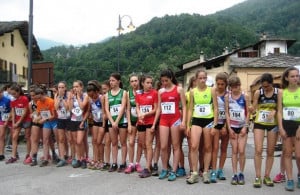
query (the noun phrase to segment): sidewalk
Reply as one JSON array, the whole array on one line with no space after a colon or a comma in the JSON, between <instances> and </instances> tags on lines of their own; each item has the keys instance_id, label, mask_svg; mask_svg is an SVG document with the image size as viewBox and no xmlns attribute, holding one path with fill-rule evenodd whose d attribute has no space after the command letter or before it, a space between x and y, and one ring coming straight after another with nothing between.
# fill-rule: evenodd
<instances>
[{"instance_id":1,"label":"sidewalk","mask_svg":"<svg viewBox=\"0 0 300 195\"><path fill-rule=\"evenodd\" d=\"M32 167L22 164L25 154L25 143L21 144L19 148L20 159L17 163L6 165L5 162L0 162L0 194L10 195L11 194L29 194L31 195L38 194L125 194L135 195L136 194L181 194L207 194L242 195L251 195L255 193L269 195L276 195L289 194L284 188L284 184L277 184L273 187L267 187L263 185L262 188L256 189L251 186L255 176L253 157L254 152L253 141L253 133L250 131L247 146L247 156L245 174L246 184L241 186L233 186L230 184L231 176L231 159L227 158L224 169L227 180L223 181L219 181L215 184L204 184L200 181L199 183L191 185L186 184L185 178L178 178L173 183L166 180L160 180L156 177L145 178L143 179L139 178L137 173L127 175L123 173L111 173L104 171L97 171L79 168L75 169L70 166L60 168L56 168L53 164L42 168L38 166ZM273 169L271 176L274 177L279 170L280 157L275 157ZM295 188L295 191L290 194L300 194L300 189ZM188 172L188 165L187 158L185 158L185 167ZM6 159L10 157L10 152L5 152ZM140 164L145 165L144 155ZM296 166L294 166L294 175L296 178ZM187 151L187 145L184 143L184 150ZM89 144L91 149L91 143L89 138ZM229 146L228 153L232 149ZM41 149L38 156L41 157ZM121 153L119 149L119 155ZM92 152L90 148L90 153ZM264 159L263 166L264 168Z\"/></svg>"}]
</instances>

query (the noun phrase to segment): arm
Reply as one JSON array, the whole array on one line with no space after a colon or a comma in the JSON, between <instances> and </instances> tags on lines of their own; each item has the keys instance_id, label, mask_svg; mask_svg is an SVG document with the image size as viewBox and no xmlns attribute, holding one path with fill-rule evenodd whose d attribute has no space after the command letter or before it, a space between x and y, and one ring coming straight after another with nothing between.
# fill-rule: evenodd
<instances>
[{"instance_id":1,"label":"arm","mask_svg":"<svg viewBox=\"0 0 300 195\"><path fill-rule=\"evenodd\" d=\"M130 101L129 92L127 93L126 91L126 105L127 103L126 110L126 114L128 121L128 133L130 134L132 132L131 123L131 108Z\"/></svg>"},{"instance_id":2,"label":"arm","mask_svg":"<svg viewBox=\"0 0 300 195\"><path fill-rule=\"evenodd\" d=\"M152 127L151 128L152 132L153 131L155 130L155 126L158 121L159 115L160 117L161 109L161 92L159 91L158 91L157 95L158 93L157 99L158 97L157 102L157 108L155 114L155 116Z\"/></svg>"},{"instance_id":3,"label":"arm","mask_svg":"<svg viewBox=\"0 0 300 195\"><path fill-rule=\"evenodd\" d=\"M235 139L235 134L233 130L231 128L230 124L230 120L229 105L229 97L227 93L225 96L225 109L226 123L229 133L231 139Z\"/></svg>"},{"instance_id":4,"label":"arm","mask_svg":"<svg viewBox=\"0 0 300 195\"><path fill-rule=\"evenodd\" d=\"M194 95L193 90L190 90L189 95L190 97L189 98L190 100L188 108L187 118L187 122L186 135L189 136L191 128L190 129L190 125L192 118L193 111L194 105Z\"/></svg>"},{"instance_id":5,"label":"arm","mask_svg":"<svg viewBox=\"0 0 300 195\"><path fill-rule=\"evenodd\" d=\"M127 92L124 90L123 92L121 107L117 118L115 122L116 122L117 125L121 119L122 118L125 111L126 106L127 102Z\"/></svg>"},{"instance_id":6,"label":"arm","mask_svg":"<svg viewBox=\"0 0 300 195\"><path fill-rule=\"evenodd\" d=\"M257 109L258 104L258 100L260 93L260 91L258 90L256 90L253 96L253 98L252 109L250 106L249 112L252 114L254 114Z\"/></svg>"},{"instance_id":7,"label":"arm","mask_svg":"<svg viewBox=\"0 0 300 195\"><path fill-rule=\"evenodd\" d=\"M177 89L179 94L180 94L180 97L182 109L182 121L181 128L184 129L185 129L186 125L186 118L187 114L186 105L186 98L183 90L182 87L178 87Z\"/></svg>"},{"instance_id":8,"label":"arm","mask_svg":"<svg viewBox=\"0 0 300 195\"><path fill-rule=\"evenodd\" d=\"M284 140L287 136L286 131L284 130L282 121L283 117L283 112L282 114L283 107L282 102L283 104L282 96L283 98L283 91L281 90L278 91L277 109L277 114L278 126L280 135Z\"/></svg>"},{"instance_id":9,"label":"arm","mask_svg":"<svg viewBox=\"0 0 300 195\"><path fill-rule=\"evenodd\" d=\"M241 131L241 136L245 136L247 134L247 130L249 127L250 114L249 107L250 103L250 99L248 94L243 95L245 96L246 106L245 105L245 110L247 114L246 113L245 124Z\"/></svg>"},{"instance_id":10,"label":"arm","mask_svg":"<svg viewBox=\"0 0 300 195\"><path fill-rule=\"evenodd\" d=\"M218 123L218 105L216 92L215 88L211 88L211 91L213 103L213 112L214 120L213 124L214 124L213 128L211 128L211 135L215 135L216 134L216 130L215 127Z\"/></svg>"}]
</instances>

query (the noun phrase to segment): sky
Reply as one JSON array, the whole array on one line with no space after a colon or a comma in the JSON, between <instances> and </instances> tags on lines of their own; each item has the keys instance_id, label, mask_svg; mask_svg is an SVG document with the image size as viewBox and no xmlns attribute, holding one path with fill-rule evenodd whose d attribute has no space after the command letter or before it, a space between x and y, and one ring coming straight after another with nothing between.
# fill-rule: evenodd
<instances>
[{"instance_id":1,"label":"sky","mask_svg":"<svg viewBox=\"0 0 300 195\"><path fill-rule=\"evenodd\" d=\"M119 14L122 18L121 23L125 29L131 21L127 15L131 17L133 24L137 27L148 22L155 17L162 17L166 15L178 15L182 13L208 15L227 8L246 0L109 0L105 1L101 0L33 0L33 33L37 39L47 39L66 44L78 45L98 42L112 36L118 36L117 26L118 28ZM0 21L29 21L29 4L30 0L0 0Z\"/></svg>"}]
</instances>

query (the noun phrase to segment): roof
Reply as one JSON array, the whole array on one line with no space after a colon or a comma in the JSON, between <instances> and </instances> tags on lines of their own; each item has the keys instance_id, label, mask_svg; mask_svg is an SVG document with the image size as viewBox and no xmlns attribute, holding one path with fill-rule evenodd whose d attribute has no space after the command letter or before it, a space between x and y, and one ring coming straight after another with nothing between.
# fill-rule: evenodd
<instances>
[{"instance_id":1,"label":"roof","mask_svg":"<svg viewBox=\"0 0 300 195\"><path fill-rule=\"evenodd\" d=\"M187 71L188 73L191 69L195 69L197 67L201 67L199 66L206 67L208 69L209 69L213 66L215 67L220 65L220 63L224 62L227 57L231 55L231 54L235 52L236 51L234 51L214 57L207 60L203 62L199 62L201 61L198 59L191 62L190 63L191 66L187 68L182 70L175 73L176 76L183 76Z\"/></svg>"},{"instance_id":2,"label":"roof","mask_svg":"<svg viewBox=\"0 0 300 195\"><path fill-rule=\"evenodd\" d=\"M300 57L293 56L286 54L280 53L282 54L270 54L266 56L259 58L244 58L230 57L230 66L236 68L264 68L268 67L268 68L272 67L281 68L287 68L285 67L300 65Z\"/></svg>"},{"instance_id":3,"label":"roof","mask_svg":"<svg viewBox=\"0 0 300 195\"><path fill-rule=\"evenodd\" d=\"M288 48L294 44L297 40L295 39L277 38L273 38L269 37L271 38L263 38L258 42L253 45L253 48L257 49L259 45L260 45L264 42L271 41L285 41L287 45L287 49Z\"/></svg>"},{"instance_id":4,"label":"roof","mask_svg":"<svg viewBox=\"0 0 300 195\"><path fill-rule=\"evenodd\" d=\"M28 46L28 27L29 25L27 21L12 21L10 22L0 22L0 36L4 35L3 34L12 32L17 29L19 30L23 41L24 41L25 45ZM38 45L37 41L33 35L33 39L32 56L33 60L42 60L43 58L42 54Z\"/></svg>"}]
</instances>

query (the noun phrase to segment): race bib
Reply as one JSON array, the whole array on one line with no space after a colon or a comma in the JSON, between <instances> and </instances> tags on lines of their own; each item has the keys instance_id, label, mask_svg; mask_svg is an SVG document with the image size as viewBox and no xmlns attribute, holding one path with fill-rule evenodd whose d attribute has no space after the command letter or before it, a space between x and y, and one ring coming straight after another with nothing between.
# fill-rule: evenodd
<instances>
[{"instance_id":1,"label":"race bib","mask_svg":"<svg viewBox=\"0 0 300 195\"><path fill-rule=\"evenodd\" d=\"M283 110L283 118L284 120L288 120L299 121L300 119L300 108L296 107L284 107Z\"/></svg>"},{"instance_id":2,"label":"race bib","mask_svg":"<svg viewBox=\"0 0 300 195\"><path fill-rule=\"evenodd\" d=\"M51 116L51 114L49 110L43 110L45 111L40 111L40 116L41 114L42 119L49 119Z\"/></svg>"},{"instance_id":3,"label":"race bib","mask_svg":"<svg viewBox=\"0 0 300 195\"><path fill-rule=\"evenodd\" d=\"M162 114L175 114L175 102L165 102L161 103L161 106Z\"/></svg>"},{"instance_id":4,"label":"race bib","mask_svg":"<svg viewBox=\"0 0 300 195\"><path fill-rule=\"evenodd\" d=\"M131 107L131 114L132 116L137 117L136 107Z\"/></svg>"},{"instance_id":5,"label":"race bib","mask_svg":"<svg viewBox=\"0 0 300 195\"><path fill-rule=\"evenodd\" d=\"M16 116L22 116L24 114L25 110L24 108L15 108L15 112Z\"/></svg>"},{"instance_id":6,"label":"race bib","mask_svg":"<svg viewBox=\"0 0 300 195\"><path fill-rule=\"evenodd\" d=\"M225 112L225 110L223 109L219 109L218 114L218 119L222 120L226 119Z\"/></svg>"},{"instance_id":7,"label":"race bib","mask_svg":"<svg viewBox=\"0 0 300 195\"><path fill-rule=\"evenodd\" d=\"M260 112L259 110L258 117L258 122L269 123L274 123L274 115L273 118L269 119L268 117L271 112L272 111L261 110Z\"/></svg>"},{"instance_id":8,"label":"race bib","mask_svg":"<svg viewBox=\"0 0 300 195\"><path fill-rule=\"evenodd\" d=\"M110 110L111 116L118 116L119 113L121 108L121 104L116 104L118 105L114 105L110 106Z\"/></svg>"},{"instance_id":9,"label":"race bib","mask_svg":"<svg viewBox=\"0 0 300 195\"><path fill-rule=\"evenodd\" d=\"M9 117L9 113L1 113L1 120L4 121L8 121Z\"/></svg>"},{"instance_id":10,"label":"race bib","mask_svg":"<svg viewBox=\"0 0 300 195\"><path fill-rule=\"evenodd\" d=\"M72 109L72 113L77 117L82 115L83 111L78 107Z\"/></svg>"},{"instance_id":11,"label":"race bib","mask_svg":"<svg viewBox=\"0 0 300 195\"><path fill-rule=\"evenodd\" d=\"M141 107L140 105L140 110L142 114L148 113L148 112L152 111L152 105L142 105Z\"/></svg>"},{"instance_id":12,"label":"race bib","mask_svg":"<svg viewBox=\"0 0 300 195\"><path fill-rule=\"evenodd\" d=\"M97 111L93 111L92 113L94 121L99 122L100 122L101 118L101 113L102 115L101 110L95 110Z\"/></svg>"},{"instance_id":13,"label":"race bib","mask_svg":"<svg viewBox=\"0 0 300 195\"><path fill-rule=\"evenodd\" d=\"M230 115L230 119L234 121L245 121L245 111L243 110L236 110L232 109L229 111Z\"/></svg>"},{"instance_id":14,"label":"race bib","mask_svg":"<svg viewBox=\"0 0 300 195\"><path fill-rule=\"evenodd\" d=\"M194 106L194 109L196 116L201 116L199 117L208 116L211 114L211 104L202 104L200 105L198 104Z\"/></svg>"},{"instance_id":15,"label":"race bib","mask_svg":"<svg viewBox=\"0 0 300 195\"><path fill-rule=\"evenodd\" d=\"M58 112L58 118L63 119L67 118L68 116L67 117L67 112L65 108L60 108L62 109L58 110L57 114Z\"/></svg>"}]
</instances>

